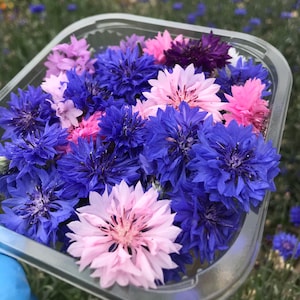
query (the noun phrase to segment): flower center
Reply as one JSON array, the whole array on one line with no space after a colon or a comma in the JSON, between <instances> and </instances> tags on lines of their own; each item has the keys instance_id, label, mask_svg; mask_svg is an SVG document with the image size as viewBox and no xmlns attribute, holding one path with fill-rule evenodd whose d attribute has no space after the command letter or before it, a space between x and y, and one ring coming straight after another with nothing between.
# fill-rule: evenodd
<instances>
[{"instance_id":1,"label":"flower center","mask_svg":"<svg viewBox=\"0 0 300 300\"><path fill-rule=\"evenodd\" d=\"M129 254L132 254L132 248L135 248L137 246L141 233L147 230L145 222L142 220L137 220L134 215L127 215L127 217L124 213L121 217L112 216L111 219L108 230L110 235L114 241L109 250L109 251L114 252L120 244L124 249L128 251Z\"/></svg>"},{"instance_id":2,"label":"flower center","mask_svg":"<svg viewBox=\"0 0 300 300\"><path fill-rule=\"evenodd\" d=\"M193 103L194 104L197 100L197 95L195 92L195 90L189 91L188 91L185 86L183 89L179 89L179 87L175 92L174 90L173 95L169 96L170 99L173 103L173 105L177 110L182 101L188 102L191 107L194 107Z\"/></svg>"},{"instance_id":3,"label":"flower center","mask_svg":"<svg viewBox=\"0 0 300 300\"><path fill-rule=\"evenodd\" d=\"M284 241L282 245L284 249L288 250L292 250L294 247L294 245L291 245L293 244L287 241Z\"/></svg>"},{"instance_id":4,"label":"flower center","mask_svg":"<svg viewBox=\"0 0 300 300\"><path fill-rule=\"evenodd\" d=\"M37 219L42 216L44 216L48 213L48 209L47 205L50 201L48 196L43 194L41 191L37 191L30 195L30 199L29 203L26 204L27 208L27 210L30 214L32 219L31 222L32 224L36 223Z\"/></svg>"}]
</instances>

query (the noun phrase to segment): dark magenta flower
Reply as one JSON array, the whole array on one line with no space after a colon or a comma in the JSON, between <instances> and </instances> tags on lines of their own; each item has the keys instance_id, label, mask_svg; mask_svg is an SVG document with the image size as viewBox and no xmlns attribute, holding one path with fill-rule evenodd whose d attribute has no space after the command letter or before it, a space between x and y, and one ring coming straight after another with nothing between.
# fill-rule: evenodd
<instances>
[{"instance_id":1,"label":"dark magenta flower","mask_svg":"<svg viewBox=\"0 0 300 300\"><path fill-rule=\"evenodd\" d=\"M216 36L212 32L209 34L203 34L200 40L194 40L190 39L187 43L184 39L182 42L172 42L172 46L169 50L165 51L166 61L166 65L169 67L173 67L177 64L184 68L193 63L195 67L200 69L204 72L210 73L217 68L223 68L228 62L231 57L228 53L228 51L231 46L227 43L220 40L220 37Z\"/></svg>"}]
</instances>

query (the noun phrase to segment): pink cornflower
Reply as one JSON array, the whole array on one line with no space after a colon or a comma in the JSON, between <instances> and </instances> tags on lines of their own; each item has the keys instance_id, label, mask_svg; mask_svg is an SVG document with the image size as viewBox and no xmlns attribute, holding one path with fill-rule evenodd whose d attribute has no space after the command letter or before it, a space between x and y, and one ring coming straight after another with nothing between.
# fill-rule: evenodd
<instances>
[{"instance_id":1,"label":"pink cornflower","mask_svg":"<svg viewBox=\"0 0 300 300\"><path fill-rule=\"evenodd\" d=\"M191 64L184 69L179 65L175 65L172 71L170 72L166 69L163 71L159 71L157 79L148 80L152 87L150 92L144 92L143 94L147 100L144 105L147 107L147 111L150 111L149 107L154 106L171 105L177 109L182 101L184 101L188 103L190 107L197 107L201 110L207 112L213 116L214 121L219 121L223 120L220 110L222 110L223 104L220 99L216 94L219 90L220 86L218 84L214 84L216 78L207 78L206 80L204 73L199 73L195 74L195 69L193 64ZM151 112L153 115L153 110Z\"/></svg>"},{"instance_id":2,"label":"pink cornflower","mask_svg":"<svg viewBox=\"0 0 300 300\"><path fill-rule=\"evenodd\" d=\"M82 110L75 108L73 100L65 100L63 96L64 92L67 87L68 81L66 74L61 71L58 76L52 75L44 79L43 83L41 84L41 88L52 96L48 101L51 102L51 108L56 111L56 115L60 120L62 128L69 128L73 126L77 127L79 123L78 122L77 118L83 114Z\"/></svg>"},{"instance_id":3,"label":"pink cornflower","mask_svg":"<svg viewBox=\"0 0 300 300\"><path fill-rule=\"evenodd\" d=\"M129 186L124 181L113 187L109 195L106 189L102 196L96 192L90 192L90 205L79 208L78 213L79 220L71 222L68 226L73 232L66 235L71 239L71 244L67 250L72 256L81 258L78 262L81 271L88 266L95 270L90 276L95 277L100 277L100 284L102 288L107 288L117 283L123 287L130 284L147 288L156 288L155 279L164 282L162 269L172 269L178 267L170 258L170 253L177 253L182 246L174 242L181 229L173 225L174 216L171 212L170 205L170 200L157 200L159 194L153 187L145 192L139 182L135 187Z\"/></svg>"},{"instance_id":4,"label":"pink cornflower","mask_svg":"<svg viewBox=\"0 0 300 300\"><path fill-rule=\"evenodd\" d=\"M265 126L265 122L269 114L268 101L262 99L262 92L265 86L260 79L248 79L243 86L232 86L231 90L232 92L232 96L227 94L225 95L228 102L224 106L224 110L228 111L223 115L227 125L232 120L236 120L238 124L247 126L249 125L253 125L253 130L258 133L263 131Z\"/></svg>"},{"instance_id":5,"label":"pink cornflower","mask_svg":"<svg viewBox=\"0 0 300 300\"><path fill-rule=\"evenodd\" d=\"M61 72L65 72L70 69L74 68L79 75L86 71L90 73L94 73L94 69L93 65L96 59L91 59L91 53L88 49L89 45L87 43L86 39L81 39L79 40L72 34L70 43L66 43L60 44L53 48L52 53L48 54L47 60L44 65L47 67L46 77L48 77L52 74L53 75L57 75Z\"/></svg>"},{"instance_id":6,"label":"pink cornflower","mask_svg":"<svg viewBox=\"0 0 300 300\"><path fill-rule=\"evenodd\" d=\"M172 42L178 42L182 43L182 41L188 42L190 40L187 38L183 38L183 35L179 35L173 40L170 34L167 30L165 30L162 35L160 31L154 38L150 38L145 41L145 46L143 49L144 53L146 53L150 55L153 55L157 63L164 64L166 60L165 57L164 51L170 49L172 44Z\"/></svg>"},{"instance_id":7,"label":"pink cornflower","mask_svg":"<svg viewBox=\"0 0 300 300\"><path fill-rule=\"evenodd\" d=\"M55 103L62 101L64 99L63 95L65 90L67 87L68 81L67 77L65 73L61 72L57 76L51 74L49 77L45 78L41 85L41 87L45 92L50 94L52 97L52 101Z\"/></svg>"},{"instance_id":8,"label":"pink cornflower","mask_svg":"<svg viewBox=\"0 0 300 300\"><path fill-rule=\"evenodd\" d=\"M73 126L78 127L79 123L77 118L82 115L83 111L82 111L74 106L74 102L71 100L65 100L67 101L62 101L55 103L51 103L51 108L56 111L56 116L59 117L61 124L62 128L69 128Z\"/></svg>"},{"instance_id":9,"label":"pink cornflower","mask_svg":"<svg viewBox=\"0 0 300 300\"><path fill-rule=\"evenodd\" d=\"M78 143L78 139L79 137L84 138L89 140L91 139L95 140L97 135L98 134L100 129L98 125L99 121L99 120L104 113L100 111L97 111L86 120L84 119L79 123L78 127L74 128L69 134L67 138L70 141L77 144Z\"/></svg>"}]
</instances>

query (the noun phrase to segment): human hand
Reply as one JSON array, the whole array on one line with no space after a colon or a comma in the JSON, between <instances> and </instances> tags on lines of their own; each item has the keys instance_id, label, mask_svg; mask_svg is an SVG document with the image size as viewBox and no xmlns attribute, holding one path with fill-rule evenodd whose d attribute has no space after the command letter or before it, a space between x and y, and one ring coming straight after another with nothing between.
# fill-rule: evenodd
<instances>
[{"instance_id":1,"label":"human hand","mask_svg":"<svg viewBox=\"0 0 300 300\"><path fill-rule=\"evenodd\" d=\"M1 284L0 293L0 300L36 300L36 298L32 295L31 290L29 285L24 271L22 267L18 261L10 257L0 253L0 280Z\"/></svg>"}]
</instances>

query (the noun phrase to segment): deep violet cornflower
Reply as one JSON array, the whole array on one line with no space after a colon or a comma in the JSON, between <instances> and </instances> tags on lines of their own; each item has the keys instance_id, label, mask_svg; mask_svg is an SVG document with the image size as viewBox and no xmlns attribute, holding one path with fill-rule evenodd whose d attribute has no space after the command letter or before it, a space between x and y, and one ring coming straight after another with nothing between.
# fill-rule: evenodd
<instances>
[{"instance_id":1,"label":"deep violet cornflower","mask_svg":"<svg viewBox=\"0 0 300 300\"><path fill-rule=\"evenodd\" d=\"M4 213L0 215L0 223L8 228L33 239L39 242L50 246L54 246L57 240L57 236L59 229L59 225L68 219L74 212L74 207L77 203L79 199L71 198L66 198L62 186L62 180L58 175L56 169L51 169L47 170L39 169L37 175L34 179L27 180L27 177L23 177L16 181L16 185L9 189L10 197L1 202L2 208Z\"/></svg>"},{"instance_id":2,"label":"deep violet cornflower","mask_svg":"<svg viewBox=\"0 0 300 300\"><path fill-rule=\"evenodd\" d=\"M97 63L96 61L95 66L98 82L100 83L100 87L105 89L110 92L115 99L125 99L126 103L130 105L135 105L137 97L143 99L142 93L150 90L150 86L148 82L149 79L156 78L160 66L155 63L153 56L146 54L140 55L140 51L139 47L135 47L133 50L129 49L125 52L121 50L113 50L109 48L103 53L97 54Z\"/></svg>"},{"instance_id":3,"label":"deep violet cornflower","mask_svg":"<svg viewBox=\"0 0 300 300\"><path fill-rule=\"evenodd\" d=\"M99 123L100 131L99 133L104 143L109 142L113 142L118 148L120 152L127 151L130 157L136 157L140 152L143 148L144 142L144 129L145 121L139 116L137 112L133 113L131 106L124 105L123 107L119 109L114 106L107 108Z\"/></svg>"},{"instance_id":4,"label":"deep violet cornflower","mask_svg":"<svg viewBox=\"0 0 300 300\"><path fill-rule=\"evenodd\" d=\"M195 67L200 69L204 72L210 73L219 68L223 68L229 62L227 61L231 58L227 51L232 47L228 43L221 41L220 37L216 36L212 32L209 34L203 34L200 40L194 40L190 39L187 43L185 40L172 42L171 48L165 51L166 63L167 67L174 67L177 63L185 69L189 64L193 63Z\"/></svg>"},{"instance_id":5,"label":"deep violet cornflower","mask_svg":"<svg viewBox=\"0 0 300 300\"><path fill-rule=\"evenodd\" d=\"M179 226L182 230L177 239L177 241L184 247L180 250L184 253L193 251L194 255L199 258L202 263L206 262L210 263L216 259L218 251L223 251L229 248L231 242L240 224L243 215L233 209L227 208L223 203L210 201L208 196L199 185L195 185L192 189L182 191L172 196L172 210L176 213L174 221L175 225Z\"/></svg>"},{"instance_id":6,"label":"deep violet cornflower","mask_svg":"<svg viewBox=\"0 0 300 300\"><path fill-rule=\"evenodd\" d=\"M299 225L300 227L300 206L298 205L299 206L294 206L290 209L289 218L290 216L290 221L293 225L298 227Z\"/></svg>"},{"instance_id":7,"label":"deep violet cornflower","mask_svg":"<svg viewBox=\"0 0 300 300\"><path fill-rule=\"evenodd\" d=\"M66 193L67 197L76 195L81 198L87 198L90 191L95 191L101 194L104 192L105 186L110 190L113 185L120 183L123 179L130 185L135 184L139 179L140 175L139 173L140 169L138 157L133 158L125 151L120 151L116 144L114 142L104 143L99 136L96 141L79 138L77 144L70 144L71 150L57 161L58 171L65 180Z\"/></svg>"},{"instance_id":8,"label":"deep violet cornflower","mask_svg":"<svg viewBox=\"0 0 300 300\"><path fill-rule=\"evenodd\" d=\"M150 118L145 127L145 140L144 150L141 157L145 170L148 175L155 175L160 184L165 188L170 186L176 190L179 186L181 181L185 181L186 173L186 165L190 158L189 152L190 152L193 144L198 141L198 137L197 132L201 127L202 122L206 115L206 112L199 112L199 108L190 108L188 104L183 101L179 106L179 111L171 106L167 106L165 111L159 109L156 116Z\"/></svg>"},{"instance_id":9,"label":"deep violet cornflower","mask_svg":"<svg viewBox=\"0 0 300 300\"><path fill-rule=\"evenodd\" d=\"M67 146L67 131L60 127L59 123L55 123L50 126L47 122L43 130L29 133L21 138L16 138L11 141L4 144L4 155L10 162L9 168L12 169L16 168L19 172L16 178L20 178L25 175L35 176L36 168L46 167L55 159L57 155L63 152L62 147Z\"/></svg>"},{"instance_id":10,"label":"deep violet cornflower","mask_svg":"<svg viewBox=\"0 0 300 300\"><path fill-rule=\"evenodd\" d=\"M284 232L280 232L280 233L274 235L273 240L273 250L278 251L280 256L281 256L286 260L293 258L296 259L300 256L300 245L299 241L296 236L296 235Z\"/></svg>"},{"instance_id":11,"label":"deep violet cornflower","mask_svg":"<svg viewBox=\"0 0 300 300\"><path fill-rule=\"evenodd\" d=\"M216 79L215 83L220 85L220 91L218 94L225 102L226 100L224 93L232 95L231 90L231 86L236 85L243 85L248 79L252 79L256 78L261 80L261 82L266 86L262 92L262 98L266 97L270 95L270 90L271 82L269 78L269 73L267 69L260 63L255 63L255 61L251 58L247 60L243 57L241 57L237 60L235 65L229 64L224 68L218 70L218 75Z\"/></svg>"},{"instance_id":12,"label":"deep violet cornflower","mask_svg":"<svg viewBox=\"0 0 300 300\"><path fill-rule=\"evenodd\" d=\"M18 94L11 93L11 97L7 104L7 108L3 107L0 107L0 127L5 130L2 139L12 138L13 136L20 137L24 136L29 133L41 130L45 126L44 124L52 118L55 118L55 114L52 111L50 103L47 99L50 95L42 91L41 87L28 86L26 90L18 89Z\"/></svg>"},{"instance_id":13,"label":"deep violet cornflower","mask_svg":"<svg viewBox=\"0 0 300 300\"><path fill-rule=\"evenodd\" d=\"M241 211L249 212L251 206L257 207L261 203L267 190L275 191L274 178L279 172L279 162L280 156L272 145L271 141L265 142L262 134L256 134L252 132L252 126L239 126L236 121L232 120L226 128L221 122L211 126L211 121L209 118L204 122L203 129L198 131L199 143L192 145L193 152L190 154L192 158L187 167L194 173L191 177L194 182L203 183L205 191L210 194L210 201L222 202L228 208L235 208Z\"/></svg>"}]
</instances>

